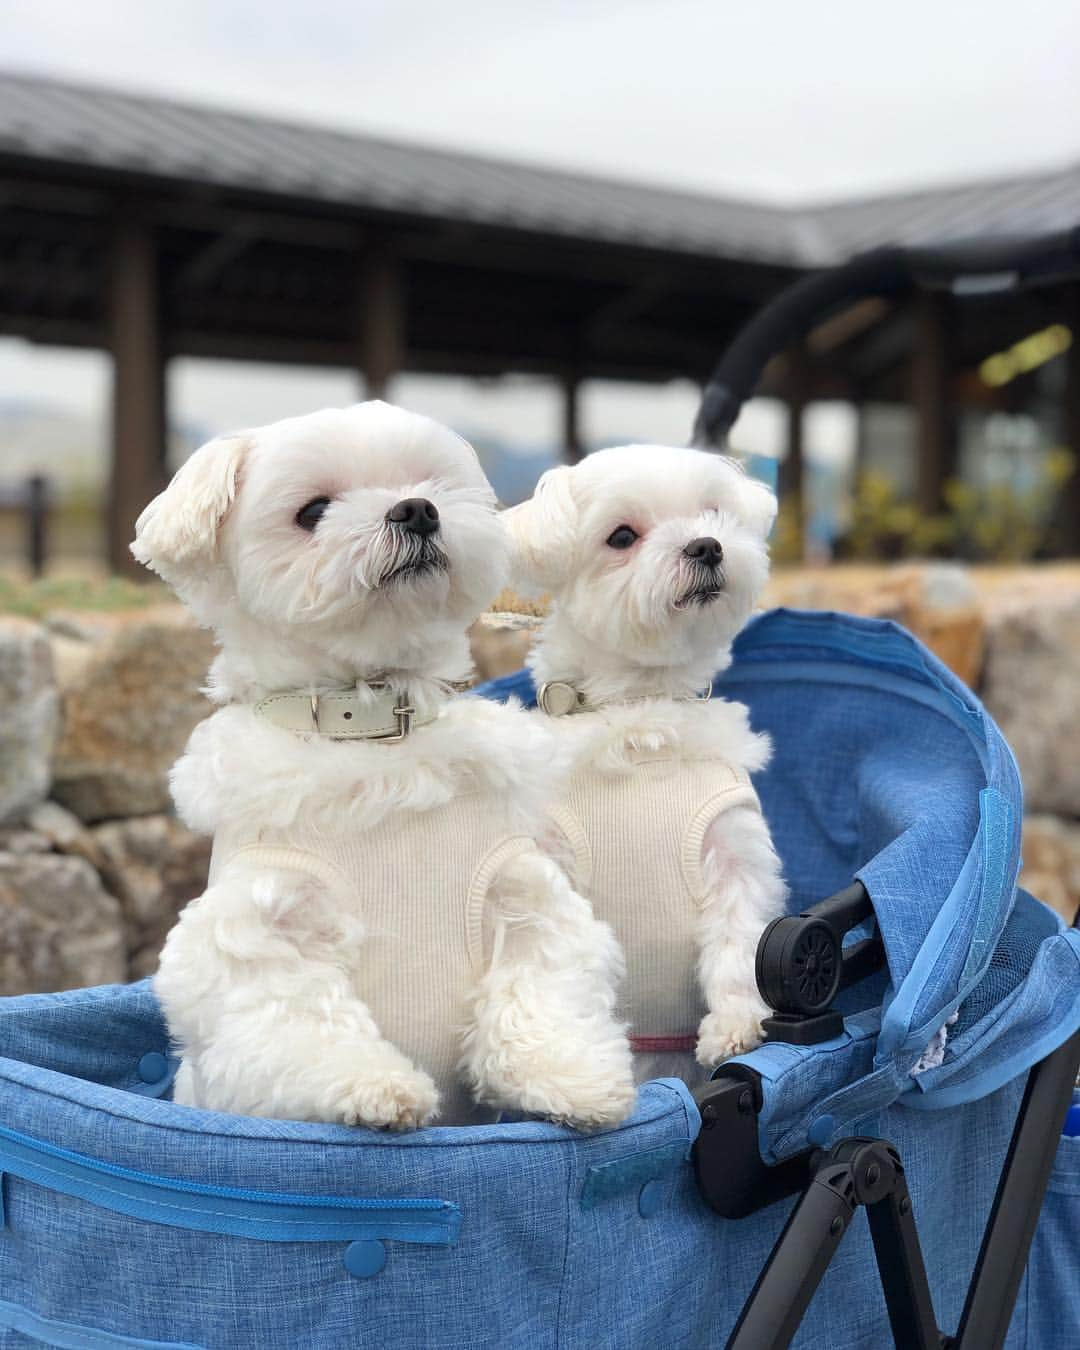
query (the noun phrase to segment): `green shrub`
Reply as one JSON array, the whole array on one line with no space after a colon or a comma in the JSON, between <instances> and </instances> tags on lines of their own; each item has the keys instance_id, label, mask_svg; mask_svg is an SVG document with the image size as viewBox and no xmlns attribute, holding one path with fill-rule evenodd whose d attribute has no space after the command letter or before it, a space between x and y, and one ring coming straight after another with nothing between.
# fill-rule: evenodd
<instances>
[{"instance_id":1,"label":"green shrub","mask_svg":"<svg viewBox=\"0 0 1080 1350\"><path fill-rule=\"evenodd\" d=\"M34 581L21 581L0 574L0 612L38 618L52 611L66 609L109 611L143 608L166 599L166 593L161 586L134 583L118 577L99 579L68 577L47 578Z\"/></svg>"},{"instance_id":2,"label":"green shrub","mask_svg":"<svg viewBox=\"0 0 1080 1350\"><path fill-rule=\"evenodd\" d=\"M884 477L868 473L861 477L854 497L850 530L838 543L837 554L850 558L884 560L915 557L953 557L982 562L1020 562L1044 555L1053 548L1056 509L1062 489L1075 470L1075 458L1069 450L1057 449L1047 454L1038 481L1022 492L1000 483L979 487L953 478L943 488L946 510L933 516L923 515L915 503L901 496L895 486Z\"/></svg>"}]
</instances>

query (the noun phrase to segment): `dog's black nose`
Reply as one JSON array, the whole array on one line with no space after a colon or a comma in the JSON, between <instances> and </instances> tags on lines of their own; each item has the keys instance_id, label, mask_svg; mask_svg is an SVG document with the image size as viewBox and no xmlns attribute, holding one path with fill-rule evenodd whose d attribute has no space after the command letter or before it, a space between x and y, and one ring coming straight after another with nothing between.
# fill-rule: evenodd
<instances>
[{"instance_id":1,"label":"dog's black nose","mask_svg":"<svg viewBox=\"0 0 1080 1350\"><path fill-rule=\"evenodd\" d=\"M690 541L683 550L684 554L688 559L706 566L718 566L723 559L723 550L719 541L711 537L700 537Z\"/></svg>"},{"instance_id":2,"label":"dog's black nose","mask_svg":"<svg viewBox=\"0 0 1080 1350\"><path fill-rule=\"evenodd\" d=\"M399 501L386 514L386 520L399 525L405 530L422 535L429 535L439 530L439 513L435 505L430 500L419 498L412 498Z\"/></svg>"}]
</instances>

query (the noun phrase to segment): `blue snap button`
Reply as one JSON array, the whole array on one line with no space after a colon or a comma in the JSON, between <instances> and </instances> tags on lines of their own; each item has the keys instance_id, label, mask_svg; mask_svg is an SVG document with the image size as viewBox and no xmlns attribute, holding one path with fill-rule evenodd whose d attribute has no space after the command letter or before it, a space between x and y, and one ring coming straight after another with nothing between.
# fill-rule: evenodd
<instances>
[{"instance_id":1,"label":"blue snap button","mask_svg":"<svg viewBox=\"0 0 1080 1350\"><path fill-rule=\"evenodd\" d=\"M649 1218L657 1212L661 1204L663 1190L662 1183L658 1180L651 1180L643 1185L639 1194L638 1204L639 1214L644 1218Z\"/></svg>"},{"instance_id":2,"label":"blue snap button","mask_svg":"<svg viewBox=\"0 0 1080 1350\"><path fill-rule=\"evenodd\" d=\"M349 1274L358 1278L367 1278L379 1273L385 1265L386 1255L384 1244L378 1240L359 1240L351 1243L346 1249L344 1255L344 1265Z\"/></svg>"},{"instance_id":3,"label":"blue snap button","mask_svg":"<svg viewBox=\"0 0 1080 1350\"><path fill-rule=\"evenodd\" d=\"M810 1143L817 1146L824 1146L830 1140L836 1124L834 1117L828 1113L816 1119L811 1125L807 1133L807 1137Z\"/></svg>"},{"instance_id":4,"label":"blue snap button","mask_svg":"<svg viewBox=\"0 0 1080 1350\"><path fill-rule=\"evenodd\" d=\"M159 1052L150 1052L143 1055L138 1062L137 1071L141 1080L146 1083L157 1083L168 1075L168 1062L166 1056Z\"/></svg>"}]
</instances>

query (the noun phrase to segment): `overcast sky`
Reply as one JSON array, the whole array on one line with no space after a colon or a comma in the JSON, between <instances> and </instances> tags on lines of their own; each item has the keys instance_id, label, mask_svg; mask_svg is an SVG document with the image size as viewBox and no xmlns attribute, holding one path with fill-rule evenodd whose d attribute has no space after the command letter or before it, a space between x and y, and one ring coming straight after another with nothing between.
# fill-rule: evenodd
<instances>
[{"instance_id":1,"label":"overcast sky","mask_svg":"<svg viewBox=\"0 0 1080 1350\"><path fill-rule=\"evenodd\" d=\"M305 3L240 0L0 0L0 66L548 163L747 197L806 200L1025 170L1080 159L1080 0L719 0L554 0L527 4L504 0L309 0ZM223 367L211 377L191 368L176 377L185 418L233 425L293 410L325 396L351 397L345 377L260 381ZM83 403L100 384L100 366L55 354L50 361L0 338L0 398L45 389ZM552 421L510 398L499 425L521 416L541 435ZM678 437L684 436L685 393L677 403ZM598 435L610 420L597 412Z\"/></svg>"},{"instance_id":2,"label":"overcast sky","mask_svg":"<svg viewBox=\"0 0 1080 1350\"><path fill-rule=\"evenodd\" d=\"M0 0L0 63L10 68L67 76L381 133L741 195L811 198L1018 169L1080 157L1080 4L1075 0L634 0L455 0L260 0L180 0L179 4L121 0Z\"/></svg>"}]
</instances>

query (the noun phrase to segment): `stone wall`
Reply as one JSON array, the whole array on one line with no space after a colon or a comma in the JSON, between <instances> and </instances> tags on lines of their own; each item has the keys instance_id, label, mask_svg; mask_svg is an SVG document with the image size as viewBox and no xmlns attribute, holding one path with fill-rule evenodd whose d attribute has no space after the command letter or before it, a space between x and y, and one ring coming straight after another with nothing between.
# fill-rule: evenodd
<instances>
[{"instance_id":1,"label":"stone wall","mask_svg":"<svg viewBox=\"0 0 1080 1350\"><path fill-rule=\"evenodd\" d=\"M203 891L210 842L193 834L169 814L167 775L195 723L210 709L199 690L212 657L212 643L176 605L121 614L54 613L42 624L0 615L0 994L10 994L137 978L153 971L162 939L185 902ZM886 569L847 568L777 574L770 587L769 602L893 617L913 630L981 694L1018 756L1026 790L1024 885L1071 918L1080 901L1080 567L970 573L948 565ZM487 630L477 632L475 647L479 671L485 679L520 666L528 635Z\"/></svg>"},{"instance_id":2,"label":"stone wall","mask_svg":"<svg viewBox=\"0 0 1080 1350\"><path fill-rule=\"evenodd\" d=\"M200 690L212 657L212 642L177 605L118 614L56 613L41 625L0 615L0 993L13 994L140 978L154 969L160 945L181 907L204 889L211 846L170 816L167 774L194 725L210 710Z\"/></svg>"}]
</instances>

